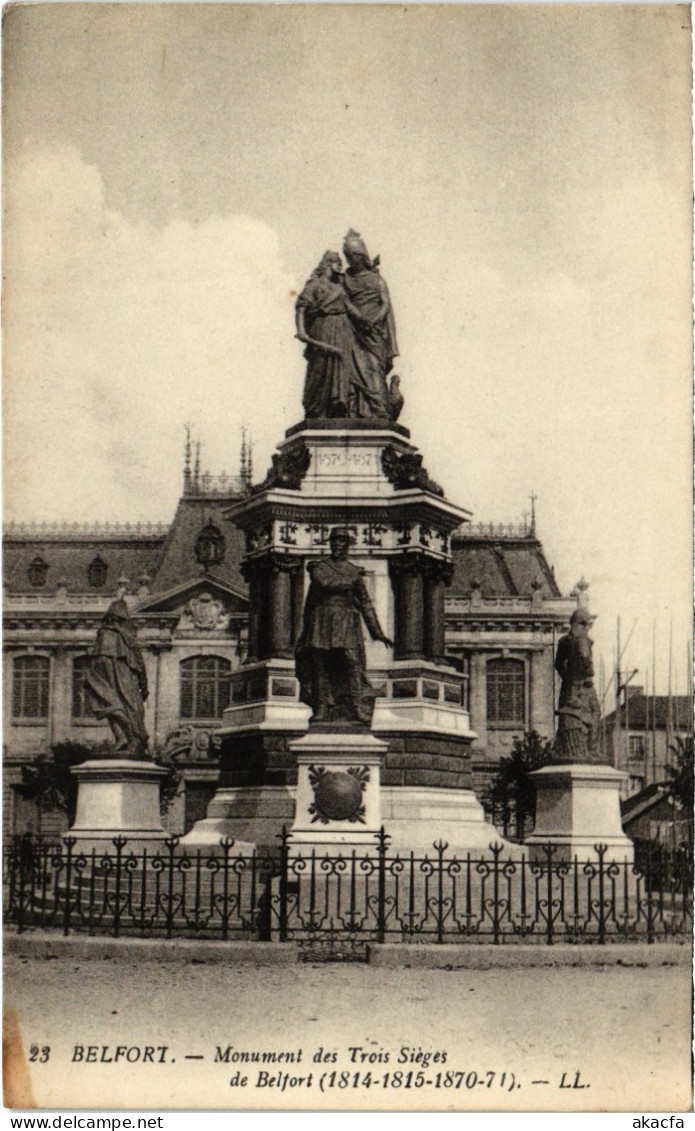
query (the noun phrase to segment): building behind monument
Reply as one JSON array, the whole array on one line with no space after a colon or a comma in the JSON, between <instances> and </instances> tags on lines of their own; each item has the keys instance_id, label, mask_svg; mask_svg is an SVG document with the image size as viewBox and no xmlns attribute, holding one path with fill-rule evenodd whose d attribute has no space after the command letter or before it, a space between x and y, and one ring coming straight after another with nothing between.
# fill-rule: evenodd
<instances>
[{"instance_id":1,"label":"building behind monument","mask_svg":"<svg viewBox=\"0 0 695 1131\"><path fill-rule=\"evenodd\" d=\"M251 473L245 448L238 475L209 475L192 466L188 444L181 497L171 524L93 525L9 525L4 531L4 720L5 736L4 819L7 832L35 831L53 835L65 830L65 816L21 797L22 769L60 742L92 747L106 740L108 729L94 717L84 680L100 620L118 592L124 594L135 623L146 666L150 692L146 707L146 725L153 747L174 762L182 778L180 793L166 817L167 826L177 834L188 830L204 815L218 779L218 751L214 735L229 701L229 679L247 657L248 590L238 567L244 552L242 533L223 518L224 512L251 490ZM531 730L552 739L559 678L552 667L557 644L584 590L563 596L538 538L533 505L530 517L518 525L466 524L452 536L453 574L445 605L446 658L463 674L472 729L478 736L471 749L474 787L480 795L515 740Z\"/></svg>"}]
</instances>

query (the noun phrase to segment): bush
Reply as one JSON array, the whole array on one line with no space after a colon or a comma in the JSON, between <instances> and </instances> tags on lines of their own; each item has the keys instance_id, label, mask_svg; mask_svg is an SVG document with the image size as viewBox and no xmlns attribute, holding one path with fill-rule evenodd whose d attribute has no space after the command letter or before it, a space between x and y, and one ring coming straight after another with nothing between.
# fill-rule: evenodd
<instances>
[{"instance_id":1,"label":"bush","mask_svg":"<svg viewBox=\"0 0 695 1131\"><path fill-rule=\"evenodd\" d=\"M514 741L510 757L501 759L496 776L486 789L482 798L483 807L504 837L521 843L533 829L535 821L536 788L530 774L550 762L552 757L552 743L532 730Z\"/></svg>"}]
</instances>

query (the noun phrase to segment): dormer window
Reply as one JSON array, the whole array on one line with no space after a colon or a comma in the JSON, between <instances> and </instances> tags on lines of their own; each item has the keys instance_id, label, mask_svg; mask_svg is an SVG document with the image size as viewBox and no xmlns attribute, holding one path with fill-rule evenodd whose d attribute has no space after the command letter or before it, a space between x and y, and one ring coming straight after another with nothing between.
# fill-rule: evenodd
<instances>
[{"instance_id":1,"label":"dormer window","mask_svg":"<svg viewBox=\"0 0 695 1131\"><path fill-rule=\"evenodd\" d=\"M28 568L28 579L31 586L37 588L43 588L46 584L48 569L48 565L44 559L38 556L33 559Z\"/></svg>"},{"instance_id":2,"label":"dormer window","mask_svg":"<svg viewBox=\"0 0 695 1131\"><path fill-rule=\"evenodd\" d=\"M90 563L87 570L87 576L89 585L94 588L102 588L106 582L108 568L107 564L98 554Z\"/></svg>"},{"instance_id":3,"label":"dormer window","mask_svg":"<svg viewBox=\"0 0 695 1131\"><path fill-rule=\"evenodd\" d=\"M213 566L221 564L225 556L225 539L221 531L211 520L200 531L194 545L194 551L196 558L206 571Z\"/></svg>"}]
</instances>

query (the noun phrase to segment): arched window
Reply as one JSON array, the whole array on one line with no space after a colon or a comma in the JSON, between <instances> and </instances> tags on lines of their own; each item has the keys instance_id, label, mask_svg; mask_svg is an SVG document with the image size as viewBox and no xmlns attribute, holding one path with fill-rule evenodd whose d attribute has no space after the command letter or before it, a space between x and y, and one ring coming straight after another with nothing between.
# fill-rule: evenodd
<instances>
[{"instance_id":1,"label":"arched window","mask_svg":"<svg viewBox=\"0 0 695 1131\"><path fill-rule=\"evenodd\" d=\"M76 719L95 719L91 698L85 687L85 677L89 669L92 658L88 655L74 657L72 668L72 716Z\"/></svg>"},{"instance_id":2,"label":"arched window","mask_svg":"<svg viewBox=\"0 0 695 1131\"><path fill-rule=\"evenodd\" d=\"M87 574L88 582L91 587L100 588L104 586L106 582L108 567L106 562L98 555L88 565Z\"/></svg>"},{"instance_id":3,"label":"arched window","mask_svg":"<svg viewBox=\"0 0 695 1131\"><path fill-rule=\"evenodd\" d=\"M525 726L525 674L524 663L520 660L500 658L488 661L487 666L487 719L489 723L521 727Z\"/></svg>"},{"instance_id":4,"label":"arched window","mask_svg":"<svg viewBox=\"0 0 695 1131\"><path fill-rule=\"evenodd\" d=\"M219 718L229 704L231 663L224 658L213 656L196 656L181 662L180 699L180 714L182 718Z\"/></svg>"},{"instance_id":5,"label":"arched window","mask_svg":"<svg viewBox=\"0 0 695 1131\"><path fill-rule=\"evenodd\" d=\"M28 579L31 586L38 588L45 587L47 578L48 565L44 559L38 556L33 559L28 568Z\"/></svg>"},{"instance_id":6,"label":"arched window","mask_svg":"<svg viewBox=\"0 0 695 1131\"><path fill-rule=\"evenodd\" d=\"M50 666L48 658L41 656L21 656L14 659L13 666L12 705L12 715L14 719L44 719L48 717L49 697L49 676Z\"/></svg>"}]
</instances>

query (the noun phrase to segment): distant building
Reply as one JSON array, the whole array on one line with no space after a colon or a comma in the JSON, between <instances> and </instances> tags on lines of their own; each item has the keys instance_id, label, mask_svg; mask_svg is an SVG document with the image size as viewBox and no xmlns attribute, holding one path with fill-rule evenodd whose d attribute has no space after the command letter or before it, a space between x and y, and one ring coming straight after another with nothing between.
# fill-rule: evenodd
<instances>
[{"instance_id":1,"label":"distant building","mask_svg":"<svg viewBox=\"0 0 695 1131\"><path fill-rule=\"evenodd\" d=\"M602 740L615 768L629 774L624 795L629 796L642 790L645 786L664 782L668 777L668 767L675 761L669 748L678 736L684 738L693 731L693 705L688 696L646 696L642 686L629 689L628 701L602 719Z\"/></svg>"},{"instance_id":2,"label":"distant building","mask_svg":"<svg viewBox=\"0 0 695 1131\"><path fill-rule=\"evenodd\" d=\"M51 834L64 831L61 815L41 813L17 793L22 767L56 743L74 741L92 746L109 738L109 731L94 718L84 687L84 672L99 622L117 593L125 591L146 663L150 693L146 706L146 723L153 745L172 754L183 776L183 788L167 819L172 831L186 831L203 815L217 783L217 757L213 734L229 701L229 676L246 657L248 596L239 567L244 548L242 535L221 516L250 487L251 471L245 451L239 476L209 476L192 467L188 445L182 494L171 524L9 525L4 531L4 740L5 744L4 815L7 832L31 829ZM534 517L522 526L467 526L451 540L455 573L446 597L446 655L468 678L468 698L472 728L479 734L473 748L476 788L482 788L501 757L510 752L514 738L533 728L546 737L553 737L557 679L552 666L558 637L566 630L577 596L562 596L536 534Z\"/></svg>"}]
</instances>

